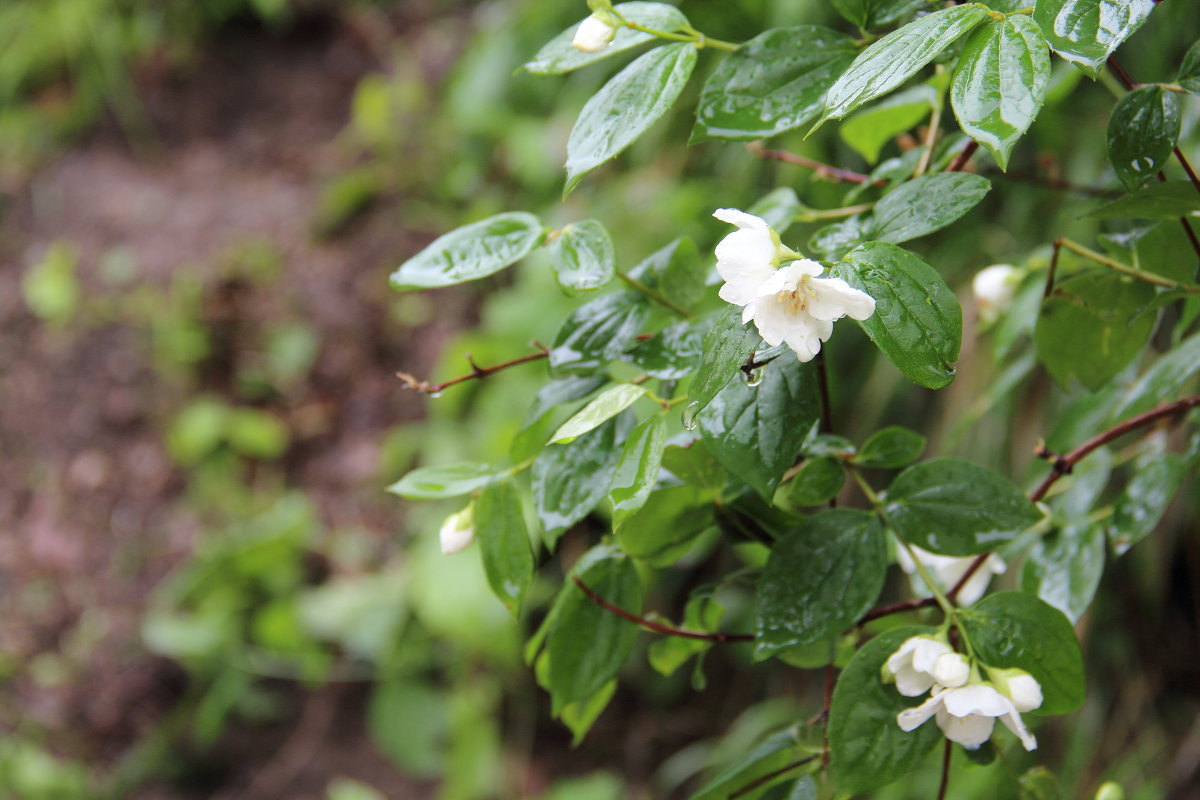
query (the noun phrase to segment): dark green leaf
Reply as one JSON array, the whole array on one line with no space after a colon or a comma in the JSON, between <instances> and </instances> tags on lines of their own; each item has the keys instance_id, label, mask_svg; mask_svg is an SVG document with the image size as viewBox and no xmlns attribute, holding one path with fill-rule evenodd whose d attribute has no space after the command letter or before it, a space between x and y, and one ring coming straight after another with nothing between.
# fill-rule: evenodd
<instances>
[{"instance_id":1,"label":"dark green leaf","mask_svg":"<svg viewBox=\"0 0 1200 800\"><path fill-rule=\"evenodd\" d=\"M627 147L672 107L695 67L698 49L690 43L682 42L657 47L638 58L610 80L585 105L568 138L566 167L567 179L564 195L574 188L585 174L613 158Z\"/></svg>"},{"instance_id":2,"label":"dark green leaf","mask_svg":"<svg viewBox=\"0 0 1200 800\"><path fill-rule=\"evenodd\" d=\"M1111 416L1113 422L1120 421L1152 409L1159 404L1177 398L1188 383L1200 370L1200 333L1193 335L1159 358L1126 392Z\"/></svg>"},{"instance_id":3,"label":"dark green leaf","mask_svg":"<svg viewBox=\"0 0 1200 800\"><path fill-rule=\"evenodd\" d=\"M928 63L957 39L988 18L988 10L981 4L967 4L940 10L911 22L874 43L861 53L830 89L825 97L825 109L822 119L841 118L860 106L896 88Z\"/></svg>"},{"instance_id":4,"label":"dark green leaf","mask_svg":"<svg viewBox=\"0 0 1200 800\"><path fill-rule=\"evenodd\" d=\"M1016 142L1029 128L1044 102L1050 78L1050 61L1045 40L1036 23L1028 17L1019 15L991 21L968 39L954 73L951 95L952 105L963 131L986 148L993 156L1001 169L1005 169L1012 149Z\"/></svg>"},{"instance_id":5,"label":"dark green leaf","mask_svg":"<svg viewBox=\"0 0 1200 800\"><path fill-rule=\"evenodd\" d=\"M755 659L764 659L785 648L819 641L850 626L872 606L883 586L887 564L887 548L883 530L874 515L858 510L834 509L804 520L797 529L776 542L758 585Z\"/></svg>"},{"instance_id":6,"label":"dark green leaf","mask_svg":"<svg viewBox=\"0 0 1200 800\"><path fill-rule=\"evenodd\" d=\"M424 467L411 471L398 481L387 488L388 492L412 499L440 499L464 495L502 479L512 473L509 468L471 462L465 462L439 467Z\"/></svg>"},{"instance_id":7,"label":"dark green leaf","mask_svg":"<svg viewBox=\"0 0 1200 800\"><path fill-rule=\"evenodd\" d=\"M1133 242L1133 266L1144 271L1160 275L1182 285L1196 285L1198 257L1186 232L1176 219L1157 223L1146 230Z\"/></svg>"},{"instance_id":8,"label":"dark green leaf","mask_svg":"<svg viewBox=\"0 0 1200 800\"><path fill-rule=\"evenodd\" d=\"M672 486L652 492L642 506L624 519L617 531L617 539L624 551L636 558L656 563L674 560L688 547L693 539L713 525L713 509L711 501L700 491L690 486Z\"/></svg>"},{"instance_id":9,"label":"dark green leaf","mask_svg":"<svg viewBox=\"0 0 1200 800\"><path fill-rule=\"evenodd\" d=\"M666 448L663 455L663 467L680 480L691 485L704 489L717 490L723 487L729 476L725 469L713 458L702 439L698 439L685 446L670 445Z\"/></svg>"},{"instance_id":10,"label":"dark green leaf","mask_svg":"<svg viewBox=\"0 0 1200 800\"><path fill-rule=\"evenodd\" d=\"M1093 210L1086 216L1102 218L1171 219L1193 215L1200 211L1200 194L1190 182L1181 180L1171 180L1152 184Z\"/></svg>"},{"instance_id":11,"label":"dark green leaf","mask_svg":"<svg viewBox=\"0 0 1200 800\"><path fill-rule=\"evenodd\" d=\"M1144 22L1154 7L1154 0L1036 0L1034 16L1051 48L1062 58L1075 64L1094 79L1100 68L1111 53Z\"/></svg>"},{"instance_id":12,"label":"dark green leaf","mask_svg":"<svg viewBox=\"0 0 1200 800\"><path fill-rule=\"evenodd\" d=\"M710 452L724 467L769 500L784 472L794 464L809 429L820 414L815 372L810 365L783 356L765 367L763 380L754 387L740 380L730 382L698 416L700 430Z\"/></svg>"},{"instance_id":13,"label":"dark green leaf","mask_svg":"<svg viewBox=\"0 0 1200 800\"><path fill-rule=\"evenodd\" d=\"M557 333L549 359L552 371L561 374L593 372L602 368L634 342L650 315L650 309L643 295L630 290L603 295L579 307L569 315Z\"/></svg>"},{"instance_id":14,"label":"dark green leaf","mask_svg":"<svg viewBox=\"0 0 1200 800\"><path fill-rule=\"evenodd\" d=\"M876 311L871 317L858 323L877 346L911 380L928 388L941 388L953 380L961 338L961 310L956 297L936 270L913 253L888 243L872 242L856 248L833 267L833 273L854 287L866 292L876 300Z\"/></svg>"},{"instance_id":15,"label":"dark green leaf","mask_svg":"<svg viewBox=\"0 0 1200 800\"><path fill-rule=\"evenodd\" d=\"M654 289L658 290L678 304L689 308L708 295L705 284L711 265L707 260L700 257L693 241L682 236L647 257L628 272L629 276Z\"/></svg>"},{"instance_id":16,"label":"dark green leaf","mask_svg":"<svg viewBox=\"0 0 1200 800\"><path fill-rule=\"evenodd\" d=\"M543 226L536 216L523 212L507 212L468 225L440 237L399 267L388 279L392 288L399 290L433 288L453 285L490 275L518 261L538 246L543 238Z\"/></svg>"},{"instance_id":17,"label":"dark green leaf","mask_svg":"<svg viewBox=\"0 0 1200 800\"><path fill-rule=\"evenodd\" d=\"M637 426L627 439L614 473L608 494L612 506L614 527L618 527L632 513L644 505L658 478L666 439L666 418L659 413Z\"/></svg>"},{"instance_id":18,"label":"dark green leaf","mask_svg":"<svg viewBox=\"0 0 1200 800\"><path fill-rule=\"evenodd\" d=\"M547 648L549 659L549 685L556 712L570 703L585 701L600 691L614 678L632 649L638 630L634 624L594 603L581 589L568 580L564 585L565 597L549 633ZM637 572L631 560L613 546L602 545L594 548L582 557L572 571L591 591L611 604L635 614L641 611L641 588Z\"/></svg>"},{"instance_id":19,"label":"dark green leaf","mask_svg":"<svg viewBox=\"0 0 1200 800\"><path fill-rule=\"evenodd\" d=\"M524 68L533 74L550 75L562 74L610 57L652 40L656 40L655 36L625 27L620 28L607 48L595 53L580 51L572 44L579 22L546 44ZM687 26L687 19L678 9L665 3L651 2L629 2L615 5L614 9L627 20L658 30L674 32Z\"/></svg>"},{"instance_id":20,"label":"dark green leaf","mask_svg":"<svg viewBox=\"0 0 1200 800\"><path fill-rule=\"evenodd\" d=\"M1188 467L1184 458L1166 451L1162 441L1152 441L1134 463L1134 472L1124 490L1116 500L1110 531L1114 552L1120 556L1152 532L1162 518L1186 475Z\"/></svg>"},{"instance_id":21,"label":"dark green leaf","mask_svg":"<svg viewBox=\"0 0 1200 800\"><path fill-rule=\"evenodd\" d=\"M878 431L868 438L854 458L854 462L868 467L885 468L898 468L906 466L920 457L926 445L926 439L915 431L899 426L890 426Z\"/></svg>"},{"instance_id":22,"label":"dark green leaf","mask_svg":"<svg viewBox=\"0 0 1200 800\"><path fill-rule=\"evenodd\" d=\"M754 326L741 321L742 309L731 305L717 313L704 339L702 360L690 387L684 417L685 425L691 425L697 414L705 408L712 400L739 372L763 341Z\"/></svg>"},{"instance_id":23,"label":"dark green leaf","mask_svg":"<svg viewBox=\"0 0 1200 800\"><path fill-rule=\"evenodd\" d=\"M938 93L930 86L923 85L893 96L880 103L860 111L844 121L839 127L839 133L842 139L872 165L877 161L883 146L901 134L910 130L928 116L939 101Z\"/></svg>"},{"instance_id":24,"label":"dark green leaf","mask_svg":"<svg viewBox=\"0 0 1200 800\"><path fill-rule=\"evenodd\" d=\"M757 780L773 774L797 760L803 753L794 732L789 730L775 733L735 761L708 781L692 796L689 800L728 800L734 793ZM784 773L763 784L764 788L774 782L782 781L792 777L792 773Z\"/></svg>"},{"instance_id":25,"label":"dark green leaf","mask_svg":"<svg viewBox=\"0 0 1200 800\"><path fill-rule=\"evenodd\" d=\"M842 487L845 477L844 470L839 462L830 458L814 458L806 461L786 486L786 500L794 506L813 506L825 503L837 495Z\"/></svg>"},{"instance_id":26,"label":"dark green leaf","mask_svg":"<svg viewBox=\"0 0 1200 800\"><path fill-rule=\"evenodd\" d=\"M832 776L840 793L864 792L890 783L913 769L942 738L941 732L932 721L909 733L901 730L896 720L898 713L916 704L916 700L902 695L892 686L881 681L881 669L888 658L910 637L932 633L933 628L907 627L882 633L862 647L839 676L833 695L828 724Z\"/></svg>"},{"instance_id":27,"label":"dark green leaf","mask_svg":"<svg viewBox=\"0 0 1200 800\"><path fill-rule=\"evenodd\" d=\"M1200 39L1188 49L1178 71L1176 80L1181 86L1194 94L1200 94Z\"/></svg>"},{"instance_id":28,"label":"dark green leaf","mask_svg":"<svg viewBox=\"0 0 1200 800\"><path fill-rule=\"evenodd\" d=\"M986 665L1001 668L1019 668L1030 673L1040 683L1044 696L1044 703L1035 713L1049 715L1066 714L1080 707L1085 693L1082 656L1071 623L1063 613L1031 595L1018 592L1000 592L986 597L969 609L963 611L961 618L977 654Z\"/></svg>"},{"instance_id":29,"label":"dark green leaf","mask_svg":"<svg viewBox=\"0 0 1200 800\"><path fill-rule=\"evenodd\" d=\"M1118 176L1130 191L1134 191L1153 179L1169 160L1180 135L1182 120L1178 96L1159 87L1143 87L1132 91L1120 98L1115 105L1108 124L1107 138L1109 158Z\"/></svg>"},{"instance_id":30,"label":"dark green leaf","mask_svg":"<svg viewBox=\"0 0 1200 800\"><path fill-rule=\"evenodd\" d=\"M811 25L768 30L742 45L719 64L706 83L698 105L691 143L712 139L747 139L768 138L811 122L821 110L825 92L854 59L856 49L853 39L830 29Z\"/></svg>"},{"instance_id":31,"label":"dark green leaf","mask_svg":"<svg viewBox=\"0 0 1200 800\"><path fill-rule=\"evenodd\" d=\"M713 320L710 316L695 321L686 320L665 328L649 338L639 342L626 353L627 360L653 377L665 380L677 380L693 373L704 353L703 344L709 327Z\"/></svg>"},{"instance_id":32,"label":"dark green leaf","mask_svg":"<svg viewBox=\"0 0 1200 800\"><path fill-rule=\"evenodd\" d=\"M562 444L570 442L595 429L630 406L646 394L647 389L640 385L621 383L612 386L601 393L560 426L550 438L550 443Z\"/></svg>"},{"instance_id":33,"label":"dark green leaf","mask_svg":"<svg viewBox=\"0 0 1200 800\"><path fill-rule=\"evenodd\" d=\"M1104 566L1106 543L1102 528L1098 524L1080 521L1038 540L1030 552L1023 571L1021 584L1024 591L1037 596L1066 615L1071 622L1078 622L1090 605L1100 581Z\"/></svg>"},{"instance_id":34,"label":"dark green leaf","mask_svg":"<svg viewBox=\"0 0 1200 800\"><path fill-rule=\"evenodd\" d=\"M903 470L887 490L884 512L887 521L902 538L933 553L956 556L976 555L996 549L1036 522L1041 516L1036 508L1011 481L990 470L966 461L944 458L922 462Z\"/></svg>"},{"instance_id":35,"label":"dark green leaf","mask_svg":"<svg viewBox=\"0 0 1200 800\"><path fill-rule=\"evenodd\" d=\"M561 287L569 294L597 289L613 279L615 272L615 252L611 238L601 222L589 219L564 227L550 244L551 266Z\"/></svg>"},{"instance_id":36,"label":"dark green leaf","mask_svg":"<svg viewBox=\"0 0 1200 800\"><path fill-rule=\"evenodd\" d=\"M1102 274L1089 273L1075 276L1058 284L1050 297L1043 304L1034 335L1038 358L1057 381L1066 388L1075 377L1092 391L1099 389L1129 364L1144 346L1153 328L1156 315L1148 306L1154 298L1154 287L1109 271Z\"/></svg>"},{"instance_id":37,"label":"dark green leaf","mask_svg":"<svg viewBox=\"0 0 1200 800\"><path fill-rule=\"evenodd\" d=\"M483 564L488 581L493 591L515 616L518 612L525 593L533 578L535 568L521 503L517 490L510 482L485 487L476 502L474 517L477 538L480 543Z\"/></svg>"},{"instance_id":38,"label":"dark green leaf","mask_svg":"<svg viewBox=\"0 0 1200 800\"><path fill-rule=\"evenodd\" d=\"M897 244L932 233L949 225L964 215L980 202L991 188L990 181L980 176L958 172L926 175L905 182L877 202L864 236L866 239Z\"/></svg>"},{"instance_id":39,"label":"dark green leaf","mask_svg":"<svg viewBox=\"0 0 1200 800\"><path fill-rule=\"evenodd\" d=\"M931 5L930 0L832 0L834 6L842 16L864 31L894 22L901 18Z\"/></svg>"},{"instance_id":40,"label":"dark green leaf","mask_svg":"<svg viewBox=\"0 0 1200 800\"><path fill-rule=\"evenodd\" d=\"M841 221L825 226L814 232L808 242L809 249L825 257L826 260L834 260L842 258L848 251L866 242L870 216L858 214Z\"/></svg>"}]
</instances>

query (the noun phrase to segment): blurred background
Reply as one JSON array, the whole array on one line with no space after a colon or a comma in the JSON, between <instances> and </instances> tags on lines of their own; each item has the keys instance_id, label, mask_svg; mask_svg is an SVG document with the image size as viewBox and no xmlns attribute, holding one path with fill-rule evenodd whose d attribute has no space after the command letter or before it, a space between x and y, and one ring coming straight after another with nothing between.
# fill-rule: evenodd
<instances>
[{"instance_id":1,"label":"blurred background","mask_svg":"<svg viewBox=\"0 0 1200 800\"><path fill-rule=\"evenodd\" d=\"M587 13L583 0L3 0L0 11L0 798L20 800L535 798L595 800L684 796L698 774L746 752L766 730L809 717L820 707L822 673L752 663L743 647L711 653L705 691L694 694L688 670L664 677L635 657L612 704L577 750L521 659L521 645L585 539L568 537L519 623L490 595L475 553L441 556L436 531L453 504L408 504L382 490L415 465L501 458L544 374L536 364L429 399L402 388L396 370L441 380L466 371L466 353L486 365L528 352L531 340L548 341L575 301L561 295L539 254L519 268L461 288L400 295L387 288L387 274L440 233L502 210L530 209L553 225L595 216L615 234L619 263L631 264L680 235L693 236L705 253L725 230L708 216L716 206L746 207L775 187L791 187L813 208L842 206L847 191L794 166L759 161L737 142L682 147L701 81L695 80L672 116L560 203L566 136L581 105L628 56L554 79L518 71L548 39ZM1131 798L1194 797L1200 758L1196 492L1186 488L1154 539L1111 567L1083 631L1091 674L1088 706L1042 729L1038 758L1060 775L1055 792L1013 777L995 797L1090 797L1102 777L1123 781ZM838 423L853 437L890 422L925 420L936 453L960 455L1023 476L1046 417L1073 400L1020 359L1006 360L1032 319L1006 328L1001 344L975 344L969 319L959 380L938 396L909 385L847 335L831 341L835 404L856 404ZM993 261L1043 265L1053 236L1094 239L1097 222L1078 219L1093 198L1019 176L1049 176L1112 189L1102 136L1079 133L1104 127L1113 94L1058 63L1049 106L973 220L915 245L958 286ZM699 30L735 42L774 26L809 23L848 27L823 3L776 0L689 0L684 9ZM1139 80L1168 80L1200 23L1195 4L1173 0L1121 52ZM830 125L815 137L781 136L780 146L856 170L872 166ZM930 798L937 769L876 796ZM728 629L749 630L752 598L726 597ZM1184 143L1196 152L1196 103L1187 105ZM676 614L669 581L646 604ZM905 135L880 143L884 159L915 143ZM971 795L971 766L962 766L961 797ZM802 246L816 224L786 236Z\"/></svg>"}]
</instances>

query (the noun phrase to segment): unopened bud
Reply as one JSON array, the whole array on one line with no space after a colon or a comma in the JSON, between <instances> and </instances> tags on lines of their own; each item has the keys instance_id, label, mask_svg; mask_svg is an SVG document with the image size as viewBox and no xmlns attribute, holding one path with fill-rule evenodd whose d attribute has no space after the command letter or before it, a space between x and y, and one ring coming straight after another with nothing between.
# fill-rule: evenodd
<instances>
[{"instance_id":1,"label":"unopened bud","mask_svg":"<svg viewBox=\"0 0 1200 800\"><path fill-rule=\"evenodd\" d=\"M581 22L576 31L571 45L582 52L591 53L600 52L607 48L616 34L615 21L610 14L604 11L597 11Z\"/></svg>"},{"instance_id":2,"label":"unopened bud","mask_svg":"<svg viewBox=\"0 0 1200 800\"><path fill-rule=\"evenodd\" d=\"M444 521L439 531L440 545L443 554L450 554L459 552L469 546L475 537L474 518L474 504L470 504L460 511L449 515Z\"/></svg>"},{"instance_id":3,"label":"unopened bud","mask_svg":"<svg viewBox=\"0 0 1200 800\"><path fill-rule=\"evenodd\" d=\"M979 311L980 318L985 322L992 322L1011 305L1020 276L1019 271L1014 266L1006 264L996 264L985 268L975 275L972 282L972 289Z\"/></svg>"}]
</instances>

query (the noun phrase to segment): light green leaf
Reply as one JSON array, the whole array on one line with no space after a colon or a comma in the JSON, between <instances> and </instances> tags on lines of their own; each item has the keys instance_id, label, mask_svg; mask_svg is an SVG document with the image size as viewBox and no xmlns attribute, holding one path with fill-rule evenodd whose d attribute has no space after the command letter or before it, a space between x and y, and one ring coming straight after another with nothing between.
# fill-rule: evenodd
<instances>
[{"instance_id":1,"label":"light green leaf","mask_svg":"<svg viewBox=\"0 0 1200 800\"><path fill-rule=\"evenodd\" d=\"M885 520L904 540L937 554L957 556L975 555L997 549L1039 520L1041 513L1010 480L993 471L966 461L944 458L924 461L906 469L896 478L886 492L884 510Z\"/></svg>"},{"instance_id":2,"label":"light green leaf","mask_svg":"<svg viewBox=\"0 0 1200 800\"><path fill-rule=\"evenodd\" d=\"M1064 527L1060 530L1038 540L1030 551L1022 574L1021 587L1025 592L1036 595L1047 603L1063 612L1072 623L1078 622L1090 605L1100 582L1104 566L1106 542L1103 530L1098 524L1082 521Z\"/></svg>"},{"instance_id":3,"label":"light green leaf","mask_svg":"<svg viewBox=\"0 0 1200 800\"><path fill-rule=\"evenodd\" d=\"M1122 96L1115 105L1108 124L1107 137L1109 158L1118 176L1129 191L1134 191L1153 179L1169 160L1180 135L1182 122L1181 105L1177 94L1158 87L1142 87Z\"/></svg>"},{"instance_id":4,"label":"light green leaf","mask_svg":"<svg viewBox=\"0 0 1200 800\"><path fill-rule=\"evenodd\" d=\"M691 143L717 138L734 140L766 138L797 128L813 120L821 110L825 92L854 59L856 49L853 38L821 26L804 25L768 30L742 45L719 64L706 83L698 105Z\"/></svg>"},{"instance_id":5,"label":"light green leaf","mask_svg":"<svg viewBox=\"0 0 1200 800\"><path fill-rule=\"evenodd\" d=\"M911 252L888 243L871 242L854 249L833 267L832 273L875 298L876 312L859 324L871 339L909 379L928 388L941 388L953 380L961 338L961 310L956 297L936 270Z\"/></svg>"},{"instance_id":6,"label":"light green leaf","mask_svg":"<svg viewBox=\"0 0 1200 800\"><path fill-rule=\"evenodd\" d=\"M926 446L926 438L914 431L900 426L889 426L876 432L869 437L853 460L857 464L869 467L894 469L906 466L919 458Z\"/></svg>"},{"instance_id":7,"label":"light green leaf","mask_svg":"<svg viewBox=\"0 0 1200 800\"><path fill-rule=\"evenodd\" d=\"M583 407L580 411L563 423L551 437L548 443L556 443L560 444L570 442L582 435L591 431L630 406L648 392L644 386L624 383L611 386Z\"/></svg>"},{"instance_id":8,"label":"light green leaf","mask_svg":"<svg viewBox=\"0 0 1200 800\"><path fill-rule=\"evenodd\" d=\"M1184 457L1165 451L1165 440L1152 440L1135 462L1133 474L1115 503L1109 532L1114 552L1120 556L1152 532L1164 515L1187 474L1188 466Z\"/></svg>"},{"instance_id":9,"label":"light green leaf","mask_svg":"<svg viewBox=\"0 0 1200 800\"><path fill-rule=\"evenodd\" d=\"M633 557L654 564L674 561L691 543L700 534L713 525L713 508L711 500L700 491L690 486L670 486L651 492L642 507L625 517L617 531L617 539L623 550Z\"/></svg>"},{"instance_id":10,"label":"light green leaf","mask_svg":"<svg viewBox=\"0 0 1200 800\"><path fill-rule=\"evenodd\" d=\"M984 5L971 3L940 10L911 22L877 41L865 49L827 92L822 122L831 118L842 118L860 106L895 89L928 63L957 39L988 18L988 10Z\"/></svg>"},{"instance_id":11,"label":"light green leaf","mask_svg":"<svg viewBox=\"0 0 1200 800\"><path fill-rule=\"evenodd\" d=\"M795 530L776 542L758 585L757 597L755 658L759 661L787 648L819 641L848 628L872 606L882 588L887 567L887 548L883 530L875 516L864 511L834 509L806 519Z\"/></svg>"},{"instance_id":12,"label":"light green leaf","mask_svg":"<svg viewBox=\"0 0 1200 800\"><path fill-rule=\"evenodd\" d=\"M666 417L659 413L637 426L625 442L620 459L617 463L608 494L612 506L614 527L619 527L628 516L643 506L654 487L661 467L666 438Z\"/></svg>"},{"instance_id":13,"label":"light green leaf","mask_svg":"<svg viewBox=\"0 0 1200 800\"><path fill-rule=\"evenodd\" d=\"M688 400L684 415L685 425L690 425L694 419L739 372L763 341L754 326L741 322L742 310L732 305L716 313L715 318L704 339L702 360L689 389Z\"/></svg>"},{"instance_id":14,"label":"light green leaf","mask_svg":"<svg viewBox=\"0 0 1200 800\"><path fill-rule=\"evenodd\" d=\"M488 581L493 591L514 615L518 614L525 593L533 579L535 568L520 498L516 489L510 481L485 487L476 501L474 517L477 538L480 544L483 564Z\"/></svg>"},{"instance_id":15,"label":"light green leaf","mask_svg":"<svg viewBox=\"0 0 1200 800\"><path fill-rule=\"evenodd\" d=\"M552 268L561 287L569 296L581 291L593 291L608 283L615 276L615 252L611 236L600 222L590 219L565 226L551 242L549 248Z\"/></svg>"},{"instance_id":16,"label":"light green leaf","mask_svg":"<svg viewBox=\"0 0 1200 800\"><path fill-rule=\"evenodd\" d=\"M1095 79L1105 61L1123 41L1141 26L1155 7L1153 0L1038 0L1034 5L1034 19L1040 27L1051 48L1062 58L1075 64L1087 74Z\"/></svg>"},{"instance_id":17,"label":"light green leaf","mask_svg":"<svg viewBox=\"0 0 1200 800\"><path fill-rule=\"evenodd\" d=\"M491 275L523 258L540 244L543 236L543 226L535 215L524 212L506 212L460 228L437 239L419 253L400 266L389 278L390 285L397 290L434 288L453 285Z\"/></svg>"},{"instance_id":18,"label":"light green leaf","mask_svg":"<svg viewBox=\"0 0 1200 800\"><path fill-rule=\"evenodd\" d=\"M566 704L559 711L559 717L572 733L572 746L577 747L582 741L596 720L606 707L615 693L617 686L617 680L612 680L607 683L597 692L587 699ZM572 797L578 795L566 795Z\"/></svg>"},{"instance_id":19,"label":"light green leaf","mask_svg":"<svg viewBox=\"0 0 1200 800\"><path fill-rule=\"evenodd\" d=\"M980 176L957 172L926 175L905 182L877 202L864 234L865 239L897 244L929 234L950 225L976 206L990 190L991 184L987 179Z\"/></svg>"},{"instance_id":20,"label":"light green leaf","mask_svg":"<svg viewBox=\"0 0 1200 800\"><path fill-rule=\"evenodd\" d=\"M423 467L412 471L387 488L388 492L412 499L441 499L467 494L502 479L512 473L510 468L471 462L465 462L439 467Z\"/></svg>"},{"instance_id":21,"label":"light green leaf","mask_svg":"<svg viewBox=\"0 0 1200 800\"><path fill-rule=\"evenodd\" d=\"M779 187L765 195L748 208L747 212L763 219L778 233L782 235L791 225L795 221L797 216L804 208L793 188L789 187Z\"/></svg>"},{"instance_id":22,"label":"light green leaf","mask_svg":"<svg viewBox=\"0 0 1200 800\"><path fill-rule=\"evenodd\" d=\"M1163 182L1155 183L1092 210L1087 216L1098 218L1118 218L1171 219L1193 215L1200 211L1200 194L1190 182L1182 180L1170 180Z\"/></svg>"},{"instance_id":23,"label":"light green leaf","mask_svg":"<svg viewBox=\"0 0 1200 800\"><path fill-rule=\"evenodd\" d=\"M952 106L964 132L987 149L1002 169L1006 169L1010 152L1016 142L1029 128L1044 102L1050 78L1050 61L1045 40L1036 23L1026 16L1016 15L994 20L971 35L965 46L954 73L951 91Z\"/></svg>"},{"instance_id":24,"label":"light green leaf","mask_svg":"<svg viewBox=\"0 0 1200 800\"><path fill-rule=\"evenodd\" d=\"M839 127L839 136L869 163L875 164L884 145L902 133L910 130L928 116L939 101L938 95L930 86L919 86L888 98L884 101L856 113L844 121Z\"/></svg>"},{"instance_id":25,"label":"light green leaf","mask_svg":"<svg viewBox=\"0 0 1200 800\"><path fill-rule=\"evenodd\" d=\"M682 42L658 47L644 54L611 79L585 105L568 138L566 167L567 175L564 195L570 192L587 173L618 155L672 107L690 77L697 59L697 50L691 43Z\"/></svg>"},{"instance_id":26,"label":"light green leaf","mask_svg":"<svg viewBox=\"0 0 1200 800\"><path fill-rule=\"evenodd\" d=\"M524 64L524 69L536 75L552 75L563 74L629 50L643 43L657 39L653 35L622 27L607 48L595 53L580 51L572 45L575 33L580 23L576 23L549 42L537 53L533 60ZM688 22L685 16L675 7L659 2L629 2L615 5L614 9L626 19L650 28L667 32L674 32L685 28Z\"/></svg>"}]
</instances>

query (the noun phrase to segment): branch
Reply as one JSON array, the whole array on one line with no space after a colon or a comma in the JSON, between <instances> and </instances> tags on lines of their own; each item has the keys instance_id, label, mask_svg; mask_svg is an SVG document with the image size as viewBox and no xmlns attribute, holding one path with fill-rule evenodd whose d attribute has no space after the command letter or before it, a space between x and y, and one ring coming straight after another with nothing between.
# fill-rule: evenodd
<instances>
[{"instance_id":1,"label":"branch","mask_svg":"<svg viewBox=\"0 0 1200 800\"><path fill-rule=\"evenodd\" d=\"M472 367L472 372L449 380L439 384L433 384L416 378L411 374L403 372L397 372L397 377L401 379L407 387L429 395L437 395L449 387L473 379L480 379L497 372L522 364L547 358L550 354L550 350L534 340L533 344L540 351L488 367L481 367L475 363L471 355L466 355L468 363Z\"/></svg>"},{"instance_id":2,"label":"branch","mask_svg":"<svg viewBox=\"0 0 1200 800\"><path fill-rule=\"evenodd\" d=\"M656 633L690 639L720 643L747 642L755 640L755 636L751 634L735 634L695 632L658 623L627 611L606 601L589 588L579 577L573 575L572 580L593 603L618 616Z\"/></svg>"},{"instance_id":3,"label":"branch","mask_svg":"<svg viewBox=\"0 0 1200 800\"><path fill-rule=\"evenodd\" d=\"M873 181L869 175L832 166L785 150L765 149L760 141L751 141L746 146L748 151L760 159L765 160L776 160L810 169L814 171L817 177L825 179L835 183L844 181L881 187L886 185L886 181L880 180Z\"/></svg>"},{"instance_id":4,"label":"branch","mask_svg":"<svg viewBox=\"0 0 1200 800\"><path fill-rule=\"evenodd\" d=\"M968 161L973 157L979 146L976 141L971 140L947 167L946 172L955 172L962 171L965 167Z\"/></svg>"},{"instance_id":5,"label":"branch","mask_svg":"<svg viewBox=\"0 0 1200 800\"><path fill-rule=\"evenodd\" d=\"M941 780L937 797L940 800L945 800L947 794L951 764L952 746L952 741L948 737L945 742L945 746L943 759Z\"/></svg>"}]
</instances>

